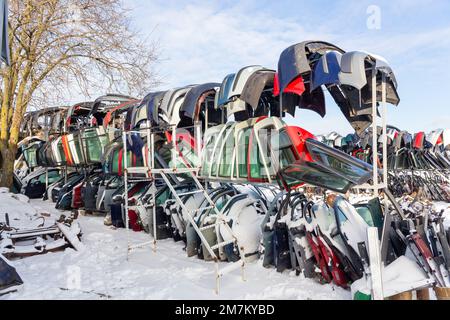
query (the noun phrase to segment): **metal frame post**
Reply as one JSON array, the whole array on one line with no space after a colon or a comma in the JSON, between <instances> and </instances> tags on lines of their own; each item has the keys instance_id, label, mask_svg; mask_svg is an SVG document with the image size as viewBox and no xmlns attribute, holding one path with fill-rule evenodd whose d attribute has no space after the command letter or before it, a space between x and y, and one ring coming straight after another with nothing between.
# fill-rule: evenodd
<instances>
[{"instance_id":1,"label":"metal frame post","mask_svg":"<svg viewBox=\"0 0 450 320\"><path fill-rule=\"evenodd\" d=\"M125 212L124 211L125 217L125 223L127 242L127 261L129 257L130 246L129 245L129 225L128 206L129 208L128 199L128 181L127 174L128 176L127 170L128 166L127 155L127 133L128 132L124 131L122 132L123 152L124 154L122 158L123 159L123 163L124 191L124 196L125 208L123 208Z\"/></svg>"},{"instance_id":2,"label":"metal frame post","mask_svg":"<svg viewBox=\"0 0 450 320\"><path fill-rule=\"evenodd\" d=\"M372 122L371 126L372 130L372 146L373 172L372 174L373 184L366 184L354 187L355 190L364 189L369 189L374 191L375 196L378 196L380 190L386 188L388 179L387 162L387 117L386 94L387 96L386 87L386 77L384 73L382 73L382 102L381 125L382 133L378 136L378 125L379 121L377 113L377 89L376 74L377 70L375 64L372 69L372 88L374 88L372 91ZM379 169L378 161L379 157L378 152L378 141L381 136L382 142L382 181L379 177Z\"/></svg>"},{"instance_id":3,"label":"metal frame post","mask_svg":"<svg viewBox=\"0 0 450 320\"><path fill-rule=\"evenodd\" d=\"M372 300L384 300L383 287L382 275L381 256L381 252L380 245L378 237L378 228L374 227L370 227L367 231L369 255L370 262L370 270L372 286Z\"/></svg>"},{"instance_id":4,"label":"metal frame post","mask_svg":"<svg viewBox=\"0 0 450 320\"><path fill-rule=\"evenodd\" d=\"M152 139L153 135L151 133L151 129L150 131L151 124L149 120L146 121L146 126L147 134L146 132L147 139L147 143L151 145L147 148L147 163L148 167L153 167L153 162L152 164L153 159L152 157L153 151L152 153L151 148L153 148L153 143Z\"/></svg>"},{"instance_id":5,"label":"metal frame post","mask_svg":"<svg viewBox=\"0 0 450 320\"><path fill-rule=\"evenodd\" d=\"M153 251L156 251L157 238L156 203L156 192L155 175L151 172L152 182L152 187L151 185L152 191L152 207L153 227ZM151 158L149 155L148 167L149 165L150 173L155 167L155 145L154 134L151 130L150 124L148 121L147 133L149 140L147 140L150 145L148 148L149 153L151 153Z\"/></svg>"},{"instance_id":6,"label":"metal frame post","mask_svg":"<svg viewBox=\"0 0 450 320\"><path fill-rule=\"evenodd\" d=\"M177 155L176 144L177 146L176 139L176 125L173 126L172 135L172 169L175 170L177 169Z\"/></svg>"},{"instance_id":7,"label":"metal frame post","mask_svg":"<svg viewBox=\"0 0 450 320\"><path fill-rule=\"evenodd\" d=\"M387 106L386 99L387 101L386 82L386 76L384 72L382 74L382 118L383 136L382 141L383 139L383 151L382 149L383 155L383 183L387 188L388 178L388 173L387 168L388 164L387 159Z\"/></svg>"},{"instance_id":8,"label":"metal frame post","mask_svg":"<svg viewBox=\"0 0 450 320\"><path fill-rule=\"evenodd\" d=\"M201 140L202 135L201 128L201 122L197 121L196 121L194 125L195 132L196 146L196 150L198 161L197 167L199 168L201 164L202 156L202 151L203 149L201 143L202 145L202 138Z\"/></svg>"},{"instance_id":9,"label":"metal frame post","mask_svg":"<svg viewBox=\"0 0 450 320\"><path fill-rule=\"evenodd\" d=\"M45 177L46 191L48 188L49 181L48 172L48 167L46 167L46 173Z\"/></svg>"},{"instance_id":10,"label":"metal frame post","mask_svg":"<svg viewBox=\"0 0 450 320\"><path fill-rule=\"evenodd\" d=\"M378 194L378 150L377 145L378 145L377 114L377 104L376 71L377 73L376 66L375 62L372 69L372 77L371 82L372 80L372 150L373 172L373 178L374 194L377 198Z\"/></svg>"}]
</instances>

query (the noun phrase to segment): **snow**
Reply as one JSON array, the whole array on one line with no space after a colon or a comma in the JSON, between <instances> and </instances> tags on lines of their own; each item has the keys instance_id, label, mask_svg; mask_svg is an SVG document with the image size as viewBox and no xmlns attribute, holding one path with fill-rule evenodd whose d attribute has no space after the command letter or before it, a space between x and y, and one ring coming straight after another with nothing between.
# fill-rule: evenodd
<instances>
[{"instance_id":1,"label":"snow","mask_svg":"<svg viewBox=\"0 0 450 320\"><path fill-rule=\"evenodd\" d=\"M42 212L45 216L47 212L30 204L30 200L26 196L19 194L15 194L9 193L7 188L0 188L0 222L6 222L6 213L8 214L11 227L18 228L34 228L43 223ZM54 219L48 219L45 217L44 225L46 226L54 224Z\"/></svg>"},{"instance_id":2,"label":"snow","mask_svg":"<svg viewBox=\"0 0 450 320\"><path fill-rule=\"evenodd\" d=\"M13 261L13 264L24 281L24 287L17 292L0 297L0 299L222 299L327 299L339 300L352 298L350 292L330 284L323 285L314 280L296 276L294 272L277 273L275 269L264 269L261 260L245 265L245 281L242 281L240 270L236 270L224 276L221 281L219 295L214 294L215 284L214 264L194 257L188 258L183 250L183 242L176 243L171 239L157 241L156 251L151 245L134 250L127 256L127 246L147 242L152 239L148 234L103 226L103 217L87 216L80 216L78 220L83 231L82 242L86 248L80 252L70 248L62 252L49 253ZM50 212L53 218L45 218L48 222L65 212L56 210L53 203L39 200L16 199L8 193L2 193L0 197L0 213L7 211L17 217L23 214L27 223L36 224L32 218L29 222L29 217L36 218L40 212Z\"/></svg>"},{"instance_id":3,"label":"snow","mask_svg":"<svg viewBox=\"0 0 450 320\"><path fill-rule=\"evenodd\" d=\"M387 267L383 267L382 273L383 285L383 292L385 297L389 297L407 291L413 290L418 288L431 286L432 282L418 265L415 261L405 256L401 256L389 265ZM353 296L358 291L365 294L370 295L370 287L366 286L370 282L363 278L352 283L352 288Z\"/></svg>"}]
</instances>

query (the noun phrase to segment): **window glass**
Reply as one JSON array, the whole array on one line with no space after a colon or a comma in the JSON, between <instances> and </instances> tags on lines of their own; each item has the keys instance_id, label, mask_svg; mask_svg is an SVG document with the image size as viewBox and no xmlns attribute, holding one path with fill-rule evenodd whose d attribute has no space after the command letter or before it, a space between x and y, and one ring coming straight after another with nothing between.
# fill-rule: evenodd
<instances>
[{"instance_id":1,"label":"window glass","mask_svg":"<svg viewBox=\"0 0 450 320\"><path fill-rule=\"evenodd\" d=\"M251 127L244 129L241 133L238 139L238 153L237 164L239 167L239 177L242 178L248 178L247 164L248 150L250 135L252 131L252 127Z\"/></svg>"},{"instance_id":2,"label":"window glass","mask_svg":"<svg viewBox=\"0 0 450 320\"><path fill-rule=\"evenodd\" d=\"M226 204L230 198L230 195L225 195L223 196L222 196L218 199L215 201L215 205L219 212L220 211L221 211ZM212 208L211 210L213 210Z\"/></svg>"},{"instance_id":3,"label":"window glass","mask_svg":"<svg viewBox=\"0 0 450 320\"><path fill-rule=\"evenodd\" d=\"M269 129L262 129L258 130L259 144L257 140L254 135L254 130L253 135L252 143L250 147L250 174L251 178L258 179L267 179L267 171L266 173L264 162L262 157L264 157L265 163L266 161L268 171L271 176L275 176L275 172L271 162L271 151L267 142L270 141L272 131L269 127Z\"/></svg>"},{"instance_id":4,"label":"window glass","mask_svg":"<svg viewBox=\"0 0 450 320\"><path fill-rule=\"evenodd\" d=\"M219 158L220 153L220 149L221 143L225 137L225 135L228 130L223 130L223 131L219 136L218 140L219 142L215 151L214 152L213 156L212 154L211 172L211 176L213 176L213 177L217 175Z\"/></svg>"},{"instance_id":5,"label":"window glass","mask_svg":"<svg viewBox=\"0 0 450 320\"><path fill-rule=\"evenodd\" d=\"M29 185L32 185L39 181L40 181L40 177L36 177L32 179L31 180L29 183Z\"/></svg>"},{"instance_id":6,"label":"window glass","mask_svg":"<svg viewBox=\"0 0 450 320\"><path fill-rule=\"evenodd\" d=\"M36 167L37 165L37 160L36 155L37 151L35 147L33 147L28 149L24 152L24 156L27 163L29 167Z\"/></svg>"},{"instance_id":7,"label":"window glass","mask_svg":"<svg viewBox=\"0 0 450 320\"><path fill-rule=\"evenodd\" d=\"M156 205L159 206L164 204L166 200L167 200L171 197L170 196L171 193L169 188L165 188L165 190L156 197Z\"/></svg>"},{"instance_id":8,"label":"window glass","mask_svg":"<svg viewBox=\"0 0 450 320\"><path fill-rule=\"evenodd\" d=\"M64 164L66 163L66 159L63 146L62 144L62 140L61 138L58 142L57 147L57 153L58 151L60 158L61 156L61 163L59 164Z\"/></svg>"},{"instance_id":9,"label":"window glass","mask_svg":"<svg viewBox=\"0 0 450 320\"><path fill-rule=\"evenodd\" d=\"M70 151L74 153L73 156L75 164L80 164L83 158L83 156L78 136L74 135L69 135L68 140L69 145L71 146Z\"/></svg>"},{"instance_id":10,"label":"window glass","mask_svg":"<svg viewBox=\"0 0 450 320\"><path fill-rule=\"evenodd\" d=\"M214 146L216 140L217 134L210 137L205 146L203 152L203 157L204 161L202 161L202 175L206 177L207 176L209 175L209 171L211 164L210 159L211 159Z\"/></svg>"},{"instance_id":11,"label":"window glass","mask_svg":"<svg viewBox=\"0 0 450 320\"><path fill-rule=\"evenodd\" d=\"M357 207L356 209L358 213L364 220L369 226L373 227L374 225L373 219L370 210L366 207Z\"/></svg>"},{"instance_id":12,"label":"window glass","mask_svg":"<svg viewBox=\"0 0 450 320\"><path fill-rule=\"evenodd\" d=\"M299 161L292 165L291 165L282 171L282 176L287 185L290 187L296 186L302 183L305 183L324 188L340 192L346 192L350 186L349 182L341 177L334 174L330 172L325 171L313 163L305 162L299 162Z\"/></svg>"},{"instance_id":13,"label":"window glass","mask_svg":"<svg viewBox=\"0 0 450 320\"><path fill-rule=\"evenodd\" d=\"M308 140L308 148L314 160L315 161L329 168L337 173L342 175L352 182L357 183L364 177L371 173L371 166L350 156L344 154L337 156L337 151L331 148L324 146L320 146L313 144ZM349 158L344 160L343 157Z\"/></svg>"},{"instance_id":14,"label":"window glass","mask_svg":"<svg viewBox=\"0 0 450 320\"><path fill-rule=\"evenodd\" d=\"M260 166L260 155L258 146L257 141L254 135L253 131L251 135L252 139L252 144L251 142L249 153L250 151L250 158L249 156L250 162L249 164L250 168L250 177L257 179L261 179L262 175L262 169Z\"/></svg>"},{"instance_id":15,"label":"window glass","mask_svg":"<svg viewBox=\"0 0 450 320\"><path fill-rule=\"evenodd\" d=\"M83 154L79 140L75 138L75 145L77 156L78 154L78 159L79 159L78 163L81 163L83 160Z\"/></svg>"},{"instance_id":16,"label":"window glass","mask_svg":"<svg viewBox=\"0 0 450 320\"><path fill-rule=\"evenodd\" d=\"M54 170L48 172L48 183L50 184L59 180L60 176L58 171L54 171ZM45 173L36 178L36 181L38 181L44 184L45 184L46 180L46 175Z\"/></svg>"},{"instance_id":17,"label":"window glass","mask_svg":"<svg viewBox=\"0 0 450 320\"><path fill-rule=\"evenodd\" d=\"M100 141L93 131L86 131L84 135L85 140L84 140L88 162L98 162L102 151L101 148Z\"/></svg>"},{"instance_id":18,"label":"window glass","mask_svg":"<svg viewBox=\"0 0 450 320\"><path fill-rule=\"evenodd\" d=\"M184 140L180 140L177 145L180 153L182 155L184 160L192 167L196 167L198 164L198 158L193 147L188 143ZM181 160L177 162L176 166L179 167L186 167L185 162L180 159Z\"/></svg>"},{"instance_id":19,"label":"window glass","mask_svg":"<svg viewBox=\"0 0 450 320\"><path fill-rule=\"evenodd\" d=\"M112 164L111 169L112 173L118 174L119 164L119 150L121 149L117 149L112 152Z\"/></svg>"},{"instance_id":20,"label":"window glass","mask_svg":"<svg viewBox=\"0 0 450 320\"><path fill-rule=\"evenodd\" d=\"M60 179L60 175L58 171L50 171L48 176L49 184L53 183L59 180Z\"/></svg>"},{"instance_id":21,"label":"window glass","mask_svg":"<svg viewBox=\"0 0 450 320\"><path fill-rule=\"evenodd\" d=\"M277 133L273 134L271 138L271 147L273 156L278 158L280 168L273 168L277 171L284 168L290 164L295 163L296 159L292 143L286 131L283 129Z\"/></svg>"},{"instance_id":22,"label":"window glass","mask_svg":"<svg viewBox=\"0 0 450 320\"><path fill-rule=\"evenodd\" d=\"M226 139L222 145L222 155L220 160L219 169L219 176L224 177L231 177L232 161L233 153L235 145L234 134L234 126L227 130L227 135Z\"/></svg>"}]
</instances>

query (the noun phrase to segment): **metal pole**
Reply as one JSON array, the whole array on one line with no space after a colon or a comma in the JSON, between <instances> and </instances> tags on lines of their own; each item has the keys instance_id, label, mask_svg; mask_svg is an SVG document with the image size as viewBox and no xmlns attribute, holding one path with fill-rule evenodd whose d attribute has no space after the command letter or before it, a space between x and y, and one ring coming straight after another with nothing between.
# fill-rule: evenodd
<instances>
[{"instance_id":1,"label":"metal pole","mask_svg":"<svg viewBox=\"0 0 450 320\"><path fill-rule=\"evenodd\" d=\"M176 141L176 125L173 126L172 135L172 160L173 162L172 169L176 170L177 164L176 162L177 158Z\"/></svg>"},{"instance_id":2,"label":"metal pole","mask_svg":"<svg viewBox=\"0 0 450 320\"><path fill-rule=\"evenodd\" d=\"M156 195L155 188L156 190L155 181L153 178L152 185L152 205L153 225L153 251L156 251L157 235L157 227L156 208Z\"/></svg>"},{"instance_id":3,"label":"metal pole","mask_svg":"<svg viewBox=\"0 0 450 320\"><path fill-rule=\"evenodd\" d=\"M147 149L147 163L150 168L153 168L153 158L152 160L153 155L153 151L151 151L151 148L153 148L154 142L152 138L153 138L153 135L151 133L151 129L150 131L151 124L149 120L146 121L147 139L147 144L150 144Z\"/></svg>"},{"instance_id":4,"label":"metal pole","mask_svg":"<svg viewBox=\"0 0 450 320\"><path fill-rule=\"evenodd\" d=\"M386 87L386 76L384 72L382 74L382 115L383 137L383 183L386 188L387 186L388 181L387 166L387 107L386 102L387 98Z\"/></svg>"},{"instance_id":5,"label":"metal pole","mask_svg":"<svg viewBox=\"0 0 450 320\"><path fill-rule=\"evenodd\" d=\"M196 122L195 127L196 149L198 161L197 165L197 168L200 168L202 159L202 145L201 147L202 141L201 122L197 121Z\"/></svg>"},{"instance_id":6,"label":"metal pole","mask_svg":"<svg viewBox=\"0 0 450 320\"><path fill-rule=\"evenodd\" d=\"M377 197L378 195L378 153L377 142L378 138L377 125L377 108L376 73L376 66L374 62L372 70L372 148L373 170L373 180L374 196Z\"/></svg>"},{"instance_id":7,"label":"metal pole","mask_svg":"<svg viewBox=\"0 0 450 320\"><path fill-rule=\"evenodd\" d=\"M125 224L127 239L127 254L126 258L128 261L130 248L129 241L129 226L128 205L128 191L127 170L127 143L126 138L127 132L123 131L122 135L123 149L123 154L124 152L123 159L123 164L124 190L124 195L125 209L124 207L125 213Z\"/></svg>"},{"instance_id":8,"label":"metal pole","mask_svg":"<svg viewBox=\"0 0 450 320\"><path fill-rule=\"evenodd\" d=\"M208 105L209 104L205 103L205 109L206 107L205 114L205 132L208 128L209 114L209 110Z\"/></svg>"},{"instance_id":9,"label":"metal pole","mask_svg":"<svg viewBox=\"0 0 450 320\"><path fill-rule=\"evenodd\" d=\"M156 187L155 182L155 176L152 169L155 169L155 133L151 132L150 128L151 124L149 120L147 120L147 140L150 145L147 149L148 149L147 165L150 170L149 178L152 177L152 187L151 185L152 191L152 206L153 228L153 251L156 251L156 242L158 239L156 231L157 230L156 221L156 195L155 191Z\"/></svg>"},{"instance_id":10,"label":"metal pole","mask_svg":"<svg viewBox=\"0 0 450 320\"><path fill-rule=\"evenodd\" d=\"M378 237L378 228L374 227L367 228L369 258L370 260L370 268L372 287L372 300L384 300L382 273L381 259L380 250L380 245Z\"/></svg>"},{"instance_id":11,"label":"metal pole","mask_svg":"<svg viewBox=\"0 0 450 320\"><path fill-rule=\"evenodd\" d=\"M45 177L46 191L48 188L49 179L48 174L48 167L46 167L46 175Z\"/></svg>"},{"instance_id":12,"label":"metal pole","mask_svg":"<svg viewBox=\"0 0 450 320\"><path fill-rule=\"evenodd\" d=\"M149 165L150 163L150 169L155 169L155 145L154 134L153 132L150 136L150 141L151 145L149 149L150 154L151 152L150 160Z\"/></svg>"}]
</instances>

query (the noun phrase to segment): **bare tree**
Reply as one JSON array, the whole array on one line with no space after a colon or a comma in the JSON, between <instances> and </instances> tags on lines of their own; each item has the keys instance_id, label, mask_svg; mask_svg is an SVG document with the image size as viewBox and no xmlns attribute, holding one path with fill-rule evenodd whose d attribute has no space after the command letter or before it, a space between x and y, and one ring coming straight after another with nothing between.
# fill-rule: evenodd
<instances>
[{"instance_id":1,"label":"bare tree","mask_svg":"<svg viewBox=\"0 0 450 320\"><path fill-rule=\"evenodd\" d=\"M29 106L36 103L41 104L49 101L50 97L60 97L75 85L78 90L87 94L98 89L97 94L102 94L107 90L129 94L141 94L155 84L156 78L152 68L157 59L157 47L154 42L143 40L131 28L127 10L120 0L10 0L9 31L11 66L3 68L0 72L0 99L1 103L0 126L0 149L3 160L0 186L11 186L13 177L13 166L19 139L19 130L24 114Z\"/></svg>"}]
</instances>

